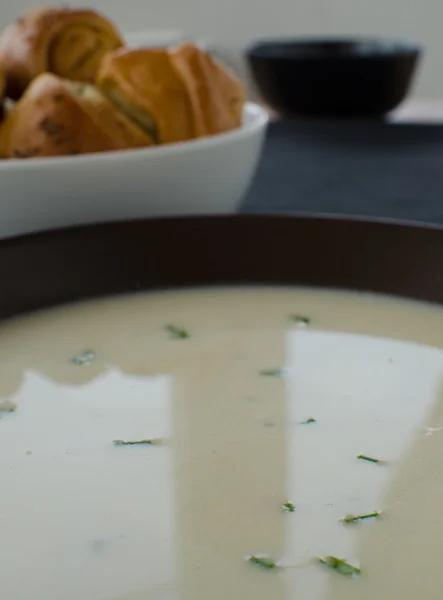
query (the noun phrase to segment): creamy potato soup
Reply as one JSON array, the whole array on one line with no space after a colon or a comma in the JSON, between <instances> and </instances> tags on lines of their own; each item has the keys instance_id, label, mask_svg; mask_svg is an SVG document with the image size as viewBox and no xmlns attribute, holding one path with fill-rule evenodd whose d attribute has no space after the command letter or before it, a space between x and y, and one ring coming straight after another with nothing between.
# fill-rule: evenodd
<instances>
[{"instance_id":1,"label":"creamy potato soup","mask_svg":"<svg viewBox=\"0 0 443 600\"><path fill-rule=\"evenodd\" d=\"M441 600L443 593L443 309L434 306L378 296L288 288L224 288L134 295L67 306L0 324L0 599L5 600L394 600Z\"/></svg>"}]
</instances>

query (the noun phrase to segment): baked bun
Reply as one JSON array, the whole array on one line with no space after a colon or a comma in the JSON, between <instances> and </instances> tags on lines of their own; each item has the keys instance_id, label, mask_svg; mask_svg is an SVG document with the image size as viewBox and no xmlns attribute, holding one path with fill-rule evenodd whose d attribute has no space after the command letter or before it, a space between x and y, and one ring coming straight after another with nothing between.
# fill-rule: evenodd
<instances>
[{"instance_id":1,"label":"baked bun","mask_svg":"<svg viewBox=\"0 0 443 600\"><path fill-rule=\"evenodd\" d=\"M17 100L31 81L38 75L44 72L51 72L61 77L78 81L93 83L99 66L104 55L108 52L122 46L123 42L119 33L111 22L95 11L65 8L44 7L31 10L6 29L0 36L0 62L3 66L6 76L7 96Z\"/></svg>"},{"instance_id":2,"label":"baked bun","mask_svg":"<svg viewBox=\"0 0 443 600\"><path fill-rule=\"evenodd\" d=\"M145 132L139 129L121 113L92 85L64 80L52 74L44 73L37 77L28 88L23 96L7 116L0 129L0 158L25 158L72 155L88 153L128 149L153 145L152 138Z\"/></svg>"},{"instance_id":3,"label":"baked bun","mask_svg":"<svg viewBox=\"0 0 443 600\"><path fill-rule=\"evenodd\" d=\"M196 131L196 137L211 135L228 131L240 127L242 122L244 105L246 100L246 88L237 76L223 64L208 53L191 44L185 44L171 50L171 59L175 68L180 74L187 88L194 115L194 124Z\"/></svg>"},{"instance_id":4,"label":"baked bun","mask_svg":"<svg viewBox=\"0 0 443 600\"><path fill-rule=\"evenodd\" d=\"M104 57L96 82L100 90L124 112L133 121L155 136L157 142L162 144L189 140L228 131L240 126L245 98L245 89L240 80L223 65L194 45L187 44L171 49L121 49L110 53Z\"/></svg>"}]
</instances>

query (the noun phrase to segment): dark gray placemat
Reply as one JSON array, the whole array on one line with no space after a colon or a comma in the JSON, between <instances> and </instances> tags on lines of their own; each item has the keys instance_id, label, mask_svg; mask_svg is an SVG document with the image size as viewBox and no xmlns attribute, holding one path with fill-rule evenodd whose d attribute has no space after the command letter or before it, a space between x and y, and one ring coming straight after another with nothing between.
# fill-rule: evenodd
<instances>
[{"instance_id":1,"label":"dark gray placemat","mask_svg":"<svg viewBox=\"0 0 443 600\"><path fill-rule=\"evenodd\" d=\"M379 122L282 121L270 124L264 152L254 183L242 207L242 212L283 212L336 213L405 219L443 223L443 126L414 124L392 125Z\"/></svg>"}]
</instances>

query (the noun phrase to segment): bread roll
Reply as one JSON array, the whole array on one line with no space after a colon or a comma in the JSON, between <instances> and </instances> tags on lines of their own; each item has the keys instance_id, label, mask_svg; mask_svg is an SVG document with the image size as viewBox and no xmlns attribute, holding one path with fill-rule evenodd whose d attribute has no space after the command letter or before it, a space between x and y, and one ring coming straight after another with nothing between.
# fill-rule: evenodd
<instances>
[{"instance_id":1,"label":"bread roll","mask_svg":"<svg viewBox=\"0 0 443 600\"><path fill-rule=\"evenodd\" d=\"M19 101L8 115L0 128L0 157L5 158L25 158L72 155L126 149L153 145L152 138L146 133L139 129L121 113L92 85L64 80L52 74L45 73L36 78Z\"/></svg>"},{"instance_id":2,"label":"bread roll","mask_svg":"<svg viewBox=\"0 0 443 600\"><path fill-rule=\"evenodd\" d=\"M5 71L8 96L14 99L19 98L28 84L38 75L44 72L51 72L61 77L78 81L93 83L100 63L106 53L122 46L123 42L116 28L104 17L95 11L65 8L41 7L30 11L4 31L0 37L0 61Z\"/></svg>"},{"instance_id":3,"label":"bread roll","mask_svg":"<svg viewBox=\"0 0 443 600\"><path fill-rule=\"evenodd\" d=\"M97 79L97 86L111 100L133 121L156 137L157 143L167 143L184 141L228 131L240 126L245 98L245 90L240 80L223 65L196 46L187 44L173 49L121 49L108 54L103 60Z\"/></svg>"},{"instance_id":4,"label":"bread roll","mask_svg":"<svg viewBox=\"0 0 443 600\"><path fill-rule=\"evenodd\" d=\"M217 134L237 128L241 125L246 97L245 85L226 66L206 52L191 44L186 44L171 50L171 59L175 68L180 74L186 85L193 110L196 137Z\"/></svg>"},{"instance_id":5,"label":"bread roll","mask_svg":"<svg viewBox=\"0 0 443 600\"><path fill-rule=\"evenodd\" d=\"M135 49L133 50L121 50L108 54L104 59L97 78L97 87L136 123L155 136L159 144L192 139L194 136L191 107L184 83L172 65L169 53L162 49Z\"/></svg>"}]
</instances>

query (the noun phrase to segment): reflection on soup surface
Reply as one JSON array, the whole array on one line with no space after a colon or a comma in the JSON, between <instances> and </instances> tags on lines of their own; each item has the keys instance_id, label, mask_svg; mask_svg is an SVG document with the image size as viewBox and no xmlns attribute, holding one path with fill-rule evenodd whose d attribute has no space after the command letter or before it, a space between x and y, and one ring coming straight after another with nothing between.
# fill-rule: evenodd
<instances>
[{"instance_id":1,"label":"reflection on soup surface","mask_svg":"<svg viewBox=\"0 0 443 600\"><path fill-rule=\"evenodd\" d=\"M67 306L0 324L0 468L1 482L0 596L6 600L418 600L442 600L443 520L439 517L443 500L443 310L439 307L373 295L291 288L245 287L140 294Z\"/></svg>"}]
</instances>

